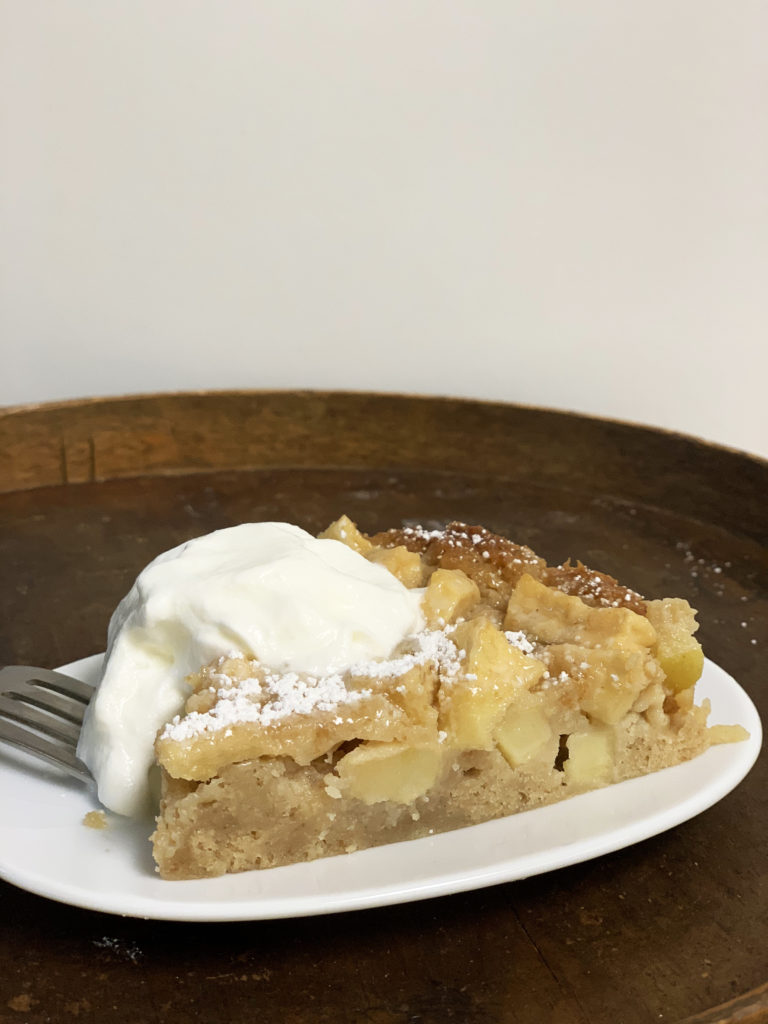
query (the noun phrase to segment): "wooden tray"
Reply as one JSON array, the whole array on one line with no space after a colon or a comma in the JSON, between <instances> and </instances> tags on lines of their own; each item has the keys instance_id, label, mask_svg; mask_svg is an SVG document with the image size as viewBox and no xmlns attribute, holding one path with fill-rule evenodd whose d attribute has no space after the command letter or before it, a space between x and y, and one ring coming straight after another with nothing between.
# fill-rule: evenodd
<instances>
[{"instance_id":1,"label":"wooden tray","mask_svg":"<svg viewBox=\"0 0 768 1024\"><path fill-rule=\"evenodd\" d=\"M768 463L670 433L562 413L480 402L384 395L237 392L158 396L9 409L0 418L0 662L57 665L103 650L109 614L142 566L155 554L187 538L244 520L289 519L315 532L344 511L369 531L406 520L436 527L452 517L486 524L559 561L572 554L653 596L678 593L699 608L705 652L743 684L765 719L768 703L764 660L768 635L768 557L765 552ZM426 902L324 918L239 924L186 925L122 919L62 906L0 883L3 910L0 931L0 1022L75 1021L257 1021L262 1024L345 1022L379 1024L595 1022L748 1021L768 1020L767 758L763 755L737 791L700 817L624 851L537 878Z\"/></svg>"}]
</instances>

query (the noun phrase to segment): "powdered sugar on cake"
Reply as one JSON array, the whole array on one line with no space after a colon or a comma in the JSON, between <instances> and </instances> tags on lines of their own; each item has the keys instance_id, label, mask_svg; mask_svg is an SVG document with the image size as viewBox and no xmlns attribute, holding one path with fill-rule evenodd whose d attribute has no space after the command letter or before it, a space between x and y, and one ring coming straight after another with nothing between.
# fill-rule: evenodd
<instances>
[{"instance_id":1,"label":"powdered sugar on cake","mask_svg":"<svg viewBox=\"0 0 768 1024\"><path fill-rule=\"evenodd\" d=\"M163 730L162 737L184 742L204 732L221 730L246 722L267 726L293 715L310 715L318 711L333 711L343 704L354 703L370 695L370 690L348 691L342 675L336 674L320 677L303 677L296 673L289 672L281 674L267 673L263 681L253 676L239 682L223 675L223 686L218 690L216 704L206 713L193 712L183 717L178 715Z\"/></svg>"},{"instance_id":2,"label":"powdered sugar on cake","mask_svg":"<svg viewBox=\"0 0 768 1024\"><path fill-rule=\"evenodd\" d=\"M350 681L368 678L379 681L396 681L417 666L432 663L444 683L449 684L460 672L463 654L449 636L455 627L450 626L442 630L425 630L406 639L402 646L414 648L391 658L366 660L351 665L347 672L315 676L291 672L262 671L261 678L256 674L238 680L221 670L228 660L222 657L210 675L216 703L207 711L175 716L161 732L161 738L184 742L204 733L224 730L243 723L255 723L267 728L292 716L308 716L321 711L337 711L347 705L353 705L371 696L371 688L349 687ZM262 667L252 662L254 671Z\"/></svg>"}]
</instances>

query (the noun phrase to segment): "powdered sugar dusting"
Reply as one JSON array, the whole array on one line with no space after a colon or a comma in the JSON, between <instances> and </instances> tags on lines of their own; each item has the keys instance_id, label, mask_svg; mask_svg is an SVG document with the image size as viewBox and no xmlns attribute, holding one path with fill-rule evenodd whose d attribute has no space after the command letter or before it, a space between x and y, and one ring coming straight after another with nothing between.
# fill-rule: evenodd
<instances>
[{"instance_id":1,"label":"powdered sugar dusting","mask_svg":"<svg viewBox=\"0 0 768 1024\"><path fill-rule=\"evenodd\" d=\"M429 530L419 525L415 526L407 526L402 529L402 533L407 537L424 541L440 539L445 536L445 529L439 529Z\"/></svg>"},{"instance_id":2,"label":"powdered sugar dusting","mask_svg":"<svg viewBox=\"0 0 768 1024\"><path fill-rule=\"evenodd\" d=\"M565 685L570 681L570 677L567 672L561 671L555 676L551 675L549 671L545 671L536 689L539 690L546 690L558 684Z\"/></svg>"},{"instance_id":3,"label":"powdered sugar dusting","mask_svg":"<svg viewBox=\"0 0 768 1024\"><path fill-rule=\"evenodd\" d=\"M460 653L448 634L453 631L454 626L441 630L427 630L415 635L411 640L416 650L390 659L361 663L351 666L350 675L360 677L374 677L378 679L387 679L399 677L418 665L433 663L443 676L452 676L458 673L461 663Z\"/></svg>"},{"instance_id":4,"label":"powdered sugar dusting","mask_svg":"<svg viewBox=\"0 0 768 1024\"><path fill-rule=\"evenodd\" d=\"M371 695L371 690L348 690L340 673L318 677L301 675L294 672L279 673L267 672L262 680L254 676L241 681L233 681L219 672L218 679L226 681L217 693L217 701L209 711L203 713L193 712L184 717L178 716L163 729L162 737L181 741L187 740L203 732L225 730L242 723L256 723L267 726L293 715L308 715L318 711L332 711L342 704L354 704Z\"/></svg>"},{"instance_id":5,"label":"powdered sugar dusting","mask_svg":"<svg viewBox=\"0 0 768 1024\"><path fill-rule=\"evenodd\" d=\"M535 646L525 633L521 631L505 631L505 636L509 643L526 654L533 654Z\"/></svg>"},{"instance_id":6,"label":"powdered sugar dusting","mask_svg":"<svg viewBox=\"0 0 768 1024\"><path fill-rule=\"evenodd\" d=\"M217 732L242 723L252 723L267 727L293 716L306 716L318 712L334 712L343 707L356 704L372 695L371 688L355 689L346 685L350 679L386 680L399 678L416 666L432 663L445 682L449 682L459 674L463 654L448 635L454 627L448 627L444 630L423 631L408 639L407 644L414 649L388 659L372 660L352 665L348 672L317 676L269 671L254 663L255 674L243 680L235 680L222 671L223 658L211 676L217 701L210 710L175 717L162 731L160 738L183 742L207 732Z\"/></svg>"}]
</instances>

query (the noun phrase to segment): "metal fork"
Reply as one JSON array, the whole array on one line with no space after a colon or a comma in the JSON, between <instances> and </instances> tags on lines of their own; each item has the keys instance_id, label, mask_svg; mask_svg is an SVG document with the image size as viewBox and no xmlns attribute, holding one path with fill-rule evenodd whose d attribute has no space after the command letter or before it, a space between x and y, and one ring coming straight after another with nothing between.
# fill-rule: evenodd
<instances>
[{"instance_id":1,"label":"metal fork","mask_svg":"<svg viewBox=\"0 0 768 1024\"><path fill-rule=\"evenodd\" d=\"M93 778L88 768L75 754L85 711L94 690L92 686L60 672L28 666L8 666L0 669L0 739L53 764L79 780L90 783Z\"/></svg>"}]
</instances>

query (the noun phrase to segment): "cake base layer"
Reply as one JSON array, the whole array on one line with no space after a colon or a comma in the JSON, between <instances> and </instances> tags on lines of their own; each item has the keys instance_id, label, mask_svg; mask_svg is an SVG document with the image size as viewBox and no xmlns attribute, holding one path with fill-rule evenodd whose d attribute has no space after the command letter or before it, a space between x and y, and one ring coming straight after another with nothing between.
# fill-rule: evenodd
<instances>
[{"instance_id":1,"label":"cake base layer","mask_svg":"<svg viewBox=\"0 0 768 1024\"><path fill-rule=\"evenodd\" d=\"M196 783L164 776L161 810L153 840L154 854L161 875L167 879L190 879L301 862L453 830L559 801L595 788L662 769L698 755L709 745L705 709L694 709L676 728L670 723L664 730L649 722L642 712L631 712L606 735L612 755L600 764L600 750L588 750L586 771L583 751L569 751L568 740L562 736L554 761L538 758L514 768L498 750L446 751L437 782L409 804L386 800L370 803L340 793L329 781L332 766L323 758L302 767L289 757L258 759L228 766L210 781Z\"/></svg>"}]
</instances>

